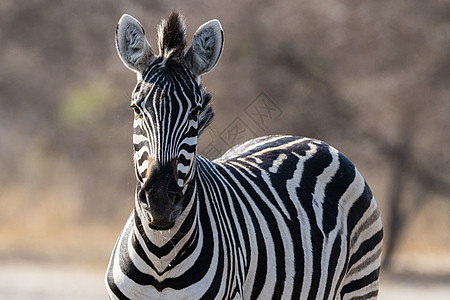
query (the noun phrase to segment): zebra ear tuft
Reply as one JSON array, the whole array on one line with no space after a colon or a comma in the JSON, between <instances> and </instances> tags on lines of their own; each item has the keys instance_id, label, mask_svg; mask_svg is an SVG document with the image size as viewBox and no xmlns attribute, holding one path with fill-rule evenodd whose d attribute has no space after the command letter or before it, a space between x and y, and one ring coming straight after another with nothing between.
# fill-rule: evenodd
<instances>
[{"instance_id":1,"label":"zebra ear tuft","mask_svg":"<svg viewBox=\"0 0 450 300\"><path fill-rule=\"evenodd\" d=\"M116 47L120 57L125 66L134 71L141 73L147 65L153 55L153 53L147 40L142 25L133 17L125 13L119 20L116 30Z\"/></svg>"},{"instance_id":2,"label":"zebra ear tuft","mask_svg":"<svg viewBox=\"0 0 450 300\"><path fill-rule=\"evenodd\" d=\"M223 31L220 22L217 20L212 20L205 23L199 27L194 36L192 44L185 57L185 63L191 70L195 76L199 76L213 69L220 57L223 47Z\"/></svg>"}]
</instances>

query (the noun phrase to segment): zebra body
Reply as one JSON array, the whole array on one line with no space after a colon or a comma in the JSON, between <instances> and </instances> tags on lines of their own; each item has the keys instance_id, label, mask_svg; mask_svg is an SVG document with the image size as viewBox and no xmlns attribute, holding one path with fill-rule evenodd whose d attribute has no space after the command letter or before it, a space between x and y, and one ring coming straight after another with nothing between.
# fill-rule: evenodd
<instances>
[{"instance_id":1,"label":"zebra body","mask_svg":"<svg viewBox=\"0 0 450 300\"><path fill-rule=\"evenodd\" d=\"M153 107L151 118L141 117L135 119L134 143L137 183L135 206L114 248L105 278L109 295L113 299L374 299L377 295L382 242L382 227L376 203L368 186L353 164L337 150L318 140L289 136L271 136L255 139L234 147L222 157L212 161L195 154L196 142L191 133L199 134L210 120L210 109L201 88L196 92L203 100L191 96L191 106L202 106L198 114L185 124L185 138L179 138L178 146L171 148L163 145L169 138L149 136L163 131L163 125L179 123L155 116L155 111L164 112L163 102L158 96L164 91L181 101L177 95L187 95L190 85L195 90L200 74L212 68L188 65L194 76L182 75L186 81L171 78L171 82L184 82L181 89L171 88L169 84L162 89L154 88L160 84L153 79L168 59L152 58L148 71L141 71L142 81L151 83L150 91L138 83L133 97L146 100L138 102L139 108ZM132 67L139 71L140 61L135 59L125 59L118 35L118 49L125 63L133 62ZM162 27L181 21L174 14ZM118 34L124 21L135 22L123 17L119 23ZM201 26L195 36L205 36ZM184 60L192 61L190 49ZM178 74L186 68L177 68ZM173 105L167 111L176 111ZM174 153L163 157L168 152Z\"/></svg>"}]
</instances>

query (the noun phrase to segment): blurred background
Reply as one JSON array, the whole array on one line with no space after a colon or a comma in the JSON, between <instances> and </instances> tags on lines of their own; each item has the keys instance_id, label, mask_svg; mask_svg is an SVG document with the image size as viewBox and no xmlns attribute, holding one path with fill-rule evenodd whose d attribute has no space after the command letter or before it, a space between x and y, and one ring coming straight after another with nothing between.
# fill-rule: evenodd
<instances>
[{"instance_id":1,"label":"blurred background","mask_svg":"<svg viewBox=\"0 0 450 300\"><path fill-rule=\"evenodd\" d=\"M218 157L232 144L257 136L280 133L319 138L339 149L356 165L371 187L378 202L385 228L384 259L379 299L431 299L449 299L450 289L450 0L372 0L269 1L243 0L238 3L194 0L188 2L154 0L98 1L0 0L0 299L106 299L103 277L113 246L133 206L134 178L132 160L132 112L128 109L130 96L136 80L134 74L123 66L116 52L114 41L115 26L123 13L133 14L144 25L150 43L156 51L156 25L173 11L180 11L186 19L188 45L196 29L205 21L216 18L221 21L225 35L224 53L216 68L203 77L203 84L212 95L216 114L215 120L200 139L199 152L210 158ZM240 136L229 138L228 129L236 129Z\"/></svg>"}]
</instances>

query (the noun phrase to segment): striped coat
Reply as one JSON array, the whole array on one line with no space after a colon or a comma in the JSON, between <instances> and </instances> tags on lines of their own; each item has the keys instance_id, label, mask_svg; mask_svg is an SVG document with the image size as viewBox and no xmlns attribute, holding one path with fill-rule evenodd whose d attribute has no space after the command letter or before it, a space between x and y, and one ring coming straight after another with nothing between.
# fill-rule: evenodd
<instances>
[{"instance_id":1,"label":"striped coat","mask_svg":"<svg viewBox=\"0 0 450 300\"><path fill-rule=\"evenodd\" d=\"M376 204L369 188L360 174L347 158L333 148L317 140L285 136L271 136L250 141L232 149L222 157L213 162L197 156L197 173L192 188L191 199L176 228L169 232L146 230L139 219L139 211L134 211L118 241L111 260L107 281L113 295L121 299L129 298L142 299L149 295L163 299L319 299L369 299L377 296L382 239L382 228Z\"/></svg>"},{"instance_id":2,"label":"striped coat","mask_svg":"<svg viewBox=\"0 0 450 300\"><path fill-rule=\"evenodd\" d=\"M219 21L213 20L201 25L195 34L190 49L185 53L184 23L177 14L172 14L168 20L164 20L158 30L159 55L154 54L139 22L129 15L124 15L119 22L116 32L116 43L119 55L126 66L136 72L138 82L132 94L131 107L134 111L133 138L136 179L135 206L114 248L106 274L106 284L110 299L374 299L377 295L382 242L382 227L376 203L367 184L351 162L335 149L320 141L292 136L271 136L259 138L234 147L219 159L212 161L197 155L197 139L212 119L211 96L200 86L201 76L212 69L222 53L223 34Z\"/></svg>"}]
</instances>

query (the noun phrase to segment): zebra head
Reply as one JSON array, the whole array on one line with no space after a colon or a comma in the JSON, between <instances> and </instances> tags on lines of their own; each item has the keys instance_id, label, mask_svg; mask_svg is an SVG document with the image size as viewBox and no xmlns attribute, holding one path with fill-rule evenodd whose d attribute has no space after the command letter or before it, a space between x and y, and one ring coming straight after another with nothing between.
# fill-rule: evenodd
<instances>
[{"instance_id":1,"label":"zebra head","mask_svg":"<svg viewBox=\"0 0 450 300\"><path fill-rule=\"evenodd\" d=\"M131 105L134 111L134 128L133 137L135 170L137 179L136 200L136 208L146 219L151 228L160 230L171 229L186 204L183 197L195 172L195 160L198 136L210 122L213 116L213 112L210 102L211 96L204 91L200 84L200 77L214 67L220 56L223 44L223 33L219 21L212 20L199 27L193 38L192 44L186 54L185 29L183 19L176 13L172 13L168 19L162 21L158 28L158 37L159 55L154 54L146 38L143 27L136 19L126 14L121 17L116 30L116 45L119 55L126 66L137 73L137 84L132 94Z\"/></svg>"}]
</instances>

